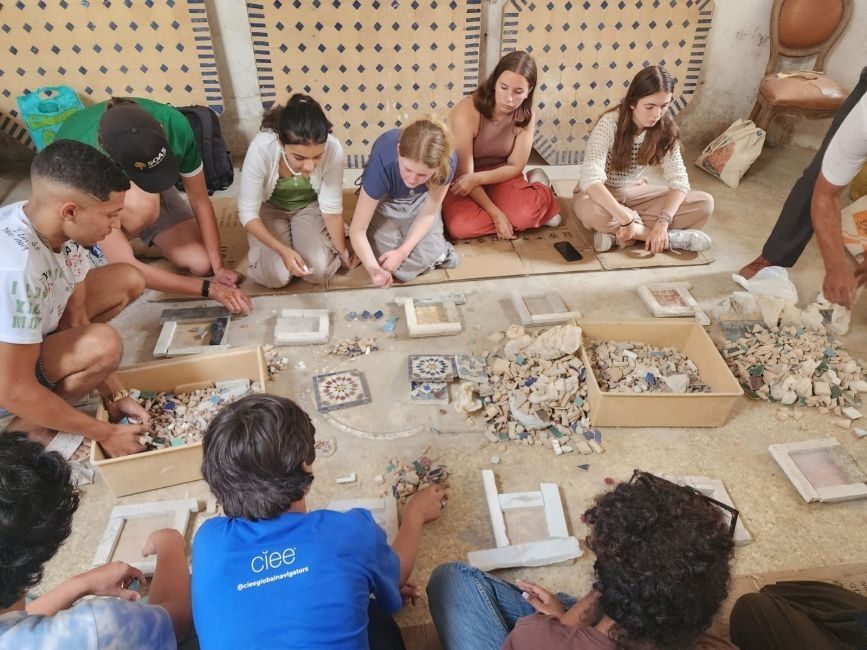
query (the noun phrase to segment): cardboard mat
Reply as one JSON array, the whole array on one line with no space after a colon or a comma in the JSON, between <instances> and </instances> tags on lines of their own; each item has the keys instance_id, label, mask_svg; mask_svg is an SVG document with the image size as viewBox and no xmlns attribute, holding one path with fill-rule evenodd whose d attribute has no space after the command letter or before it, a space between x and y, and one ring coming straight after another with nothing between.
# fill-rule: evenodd
<instances>
[{"instance_id":1,"label":"cardboard mat","mask_svg":"<svg viewBox=\"0 0 867 650\"><path fill-rule=\"evenodd\" d=\"M18 113L15 97L40 87L61 84L74 88L85 105L109 99L111 95L143 97L176 105L206 104L220 114L223 104L205 3L198 0L183 2L52 2L20 1L0 4L0 25L5 43L16 43L19 47L4 47L0 63L3 91L0 95L0 129L24 144L32 144Z\"/></svg>"},{"instance_id":2,"label":"cardboard mat","mask_svg":"<svg viewBox=\"0 0 867 650\"><path fill-rule=\"evenodd\" d=\"M426 285L454 281L546 274L709 264L714 259L711 255L681 252L651 255L639 247L612 251L598 255L592 250L592 236L571 213L571 191L574 181L560 181L554 185L561 205L562 225L556 228L545 227L525 232L516 240L506 241L493 236L454 242L461 261L456 269L436 269L400 286ZM247 236L237 217L235 198L212 198L220 229L225 266L244 274L247 266ZM360 266L350 271L340 271L322 287L295 278L287 287L276 289L264 287L247 278L240 286L250 296L276 295L374 287L366 270ZM554 243L567 240L584 256L579 262L565 262L554 247ZM147 301L200 300L199 296L189 296L148 290ZM348 220L351 215L357 198L348 189L344 194L344 213ZM153 253L134 244L134 251L141 257L148 257ZM168 269L174 269L166 260L159 259L152 262ZM569 196L563 196L569 186Z\"/></svg>"},{"instance_id":3,"label":"cardboard mat","mask_svg":"<svg viewBox=\"0 0 867 650\"><path fill-rule=\"evenodd\" d=\"M597 0L577 3L534 0L509 0L505 3L501 35L501 55L522 48L534 56L539 69L536 115L535 148L549 164L572 164L581 162L588 128L602 112L622 98L632 78L641 68L653 64L663 65L677 82L672 109L675 113L683 109L698 83L713 13L713 0L669 0L662 2L620 2Z\"/></svg>"}]
</instances>

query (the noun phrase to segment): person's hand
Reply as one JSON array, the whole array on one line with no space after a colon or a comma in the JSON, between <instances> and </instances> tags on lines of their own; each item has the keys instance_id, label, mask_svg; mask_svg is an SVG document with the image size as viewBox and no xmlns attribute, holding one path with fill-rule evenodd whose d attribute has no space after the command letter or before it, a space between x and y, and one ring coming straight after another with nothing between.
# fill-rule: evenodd
<instances>
[{"instance_id":1,"label":"person's hand","mask_svg":"<svg viewBox=\"0 0 867 650\"><path fill-rule=\"evenodd\" d=\"M374 285L383 288L388 288L392 286L393 282L393 277L391 273L377 266L368 269L369 274Z\"/></svg>"},{"instance_id":2,"label":"person's hand","mask_svg":"<svg viewBox=\"0 0 867 650\"><path fill-rule=\"evenodd\" d=\"M251 300L241 289L235 288L231 288L219 283L211 283L208 294L209 298L215 300L221 304L229 311L234 314L248 315L253 309L253 304Z\"/></svg>"},{"instance_id":3,"label":"person's hand","mask_svg":"<svg viewBox=\"0 0 867 650\"><path fill-rule=\"evenodd\" d=\"M338 256L341 261L341 266L343 269L350 270L356 268L360 263L359 258L347 247L342 253L338 253Z\"/></svg>"},{"instance_id":4,"label":"person's hand","mask_svg":"<svg viewBox=\"0 0 867 650\"><path fill-rule=\"evenodd\" d=\"M177 530L165 528L154 531L150 534L143 546L141 552L142 556L146 557L160 553L167 546L175 545L184 551L185 543L185 539Z\"/></svg>"},{"instance_id":5,"label":"person's hand","mask_svg":"<svg viewBox=\"0 0 867 650\"><path fill-rule=\"evenodd\" d=\"M851 308L856 286L860 281L856 279L856 274L851 271L848 267L841 265L827 269L823 284L823 292L827 301ZM858 266L859 277L864 277L864 271L861 266Z\"/></svg>"},{"instance_id":6,"label":"person's hand","mask_svg":"<svg viewBox=\"0 0 867 650\"><path fill-rule=\"evenodd\" d=\"M466 196L476 188L479 184L477 175L473 173L465 174L453 180L449 191L458 196Z\"/></svg>"},{"instance_id":7,"label":"person's hand","mask_svg":"<svg viewBox=\"0 0 867 650\"><path fill-rule=\"evenodd\" d=\"M514 228L508 218L504 213L499 213L501 214L491 216L492 218L498 238L504 240L511 240L515 239Z\"/></svg>"},{"instance_id":8,"label":"person's hand","mask_svg":"<svg viewBox=\"0 0 867 650\"><path fill-rule=\"evenodd\" d=\"M663 252L669 248L668 225L664 219L658 219L645 240L645 249L653 253L659 253Z\"/></svg>"},{"instance_id":9,"label":"person's hand","mask_svg":"<svg viewBox=\"0 0 867 650\"><path fill-rule=\"evenodd\" d=\"M150 416L143 406L130 396L126 396L121 399L114 402L108 407L109 419L112 422L117 422L124 417L139 424L148 425L150 421Z\"/></svg>"},{"instance_id":10,"label":"person's hand","mask_svg":"<svg viewBox=\"0 0 867 650\"><path fill-rule=\"evenodd\" d=\"M280 251L281 258L286 268L292 275L299 276L309 275L314 271L306 265L306 263L297 251L288 246Z\"/></svg>"},{"instance_id":11,"label":"person's hand","mask_svg":"<svg viewBox=\"0 0 867 650\"><path fill-rule=\"evenodd\" d=\"M532 605L537 612L559 618L565 614L566 610L554 594L539 586L533 583L521 580L516 580L517 586L522 589L524 593L522 594L529 604Z\"/></svg>"},{"instance_id":12,"label":"person's hand","mask_svg":"<svg viewBox=\"0 0 867 650\"><path fill-rule=\"evenodd\" d=\"M139 453L145 450L144 446L138 442L138 437L148 432L148 427L143 424L112 424L110 432L104 437L98 440L105 453L110 457L116 457L129 455Z\"/></svg>"},{"instance_id":13,"label":"person's hand","mask_svg":"<svg viewBox=\"0 0 867 650\"><path fill-rule=\"evenodd\" d=\"M240 279L240 273L221 266L218 268L214 269L214 280L220 284L232 288L236 288L237 284Z\"/></svg>"},{"instance_id":14,"label":"person's hand","mask_svg":"<svg viewBox=\"0 0 867 650\"><path fill-rule=\"evenodd\" d=\"M416 584L407 582L400 586L400 593L402 597L404 606L408 604L415 606L421 598L421 593Z\"/></svg>"},{"instance_id":15,"label":"person's hand","mask_svg":"<svg viewBox=\"0 0 867 650\"><path fill-rule=\"evenodd\" d=\"M81 580L84 589L87 595L98 596L111 596L130 601L137 601L142 597L139 593L128 588L134 578L142 584L146 584L146 578L140 570L120 561L115 561L95 568L78 575L77 579Z\"/></svg>"},{"instance_id":16,"label":"person's hand","mask_svg":"<svg viewBox=\"0 0 867 650\"><path fill-rule=\"evenodd\" d=\"M439 518L445 506L447 496L443 487L439 485L431 485L415 493L407 503L403 514L404 520L416 518L423 524L429 523Z\"/></svg>"},{"instance_id":17,"label":"person's hand","mask_svg":"<svg viewBox=\"0 0 867 650\"><path fill-rule=\"evenodd\" d=\"M385 252L379 257L378 262L382 269L391 273L398 269L405 260L407 256L399 247Z\"/></svg>"}]
</instances>

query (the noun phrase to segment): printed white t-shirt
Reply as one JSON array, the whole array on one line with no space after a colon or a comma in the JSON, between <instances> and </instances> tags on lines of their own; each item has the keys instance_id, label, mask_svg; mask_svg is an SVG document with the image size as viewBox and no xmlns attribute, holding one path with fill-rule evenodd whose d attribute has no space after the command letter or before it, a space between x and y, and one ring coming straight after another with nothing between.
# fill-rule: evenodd
<instances>
[{"instance_id":1,"label":"printed white t-shirt","mask_svg":"<svg viewBox=\"0 0 867 650\"><path fill-rule=\"evenodd\" d=\"M71 268L66 263L64 253L55 253L43 244L23 209L24 201L0 207L0 341L15 344L31 344L41 342L46 335L56 329L66 305L74 289L75 282Z\"/></svg>"},{"instance_id":2,"label":"printed white t-shirt","mask_svg":"<svg viewBox=\"0 0 867 650\"><path fill-rule=\"evenodd\" d=\"M822 174L828 181L834 185L843 187L849 184L859 172L867 160L867 94L860 99L840 125L827 147L822 164Z\"/></svg>"}]
</instances>

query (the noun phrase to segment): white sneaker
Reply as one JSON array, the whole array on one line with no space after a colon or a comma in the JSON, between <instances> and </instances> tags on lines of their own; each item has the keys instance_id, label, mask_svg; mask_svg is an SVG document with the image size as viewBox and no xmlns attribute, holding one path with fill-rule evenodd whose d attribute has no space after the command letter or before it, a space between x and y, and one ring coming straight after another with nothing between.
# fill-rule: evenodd
<instances>
[{"instance_id":1,"label":"white sneaker","mask_svg":"<svg viewBox=\"0 0 867 650\"><path fill-rule=\"evenodd\" d=\"M552 183L546 172L540 168L535 168L526 173L526 178L528 183L540 182L550 188L552 187Z\"/></svg>"},{"instance_id":2,"label":"white sneaker","mask_svg":"<svg viewBox=\"0 0 867 650\"><path fill-rule=\"evenodd\" d=\"M542 225L553 228L560 226L562 222L562 216L558 213L552 217L546 222Z\"/></svg>"},{"instance_id":3,"label":"white sneaker","mask_svg":"<svg viewBox=\"0 0 867 650\"><path fill-rule=\"evenodd\" d=\"M709 250L712 244L712 239L703 231L692 229L683 230L675 229L668 232L670 249L677 249L697 252Z\"/></svg>"},{"instance_id":4,"label":"white sneaker","mask_svg":"<svg viewBox=\"0 0 867 650\"><path fill-rule=\"evenodd\" d=\"M605 252L609 250L613 247L615 240L614 236L612 234L595 231L593 241L595 252Z\"/></svg>"}]
</instances>

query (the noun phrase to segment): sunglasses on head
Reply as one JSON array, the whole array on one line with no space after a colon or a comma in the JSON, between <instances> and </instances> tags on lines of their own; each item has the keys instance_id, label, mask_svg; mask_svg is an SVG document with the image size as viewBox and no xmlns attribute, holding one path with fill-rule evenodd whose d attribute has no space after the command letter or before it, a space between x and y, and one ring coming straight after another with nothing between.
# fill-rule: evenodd
<instances>
[{"instance_id":1,"label":"sunglasses on head","mask_svg":"<svg viewBox=\"0 0 867 650\"><path fill-rule=\"evenodd\" d=\"M739 515L739 511L731 506L706 495L691 486L681 485L647 472L641 470L635 469L629 483L632 484L641 478L651 483L671 485L694 494L706 501L710 502L730 515L729 524L729 536L734 538L735 529Z\"/></svg>"}]
</instances>

